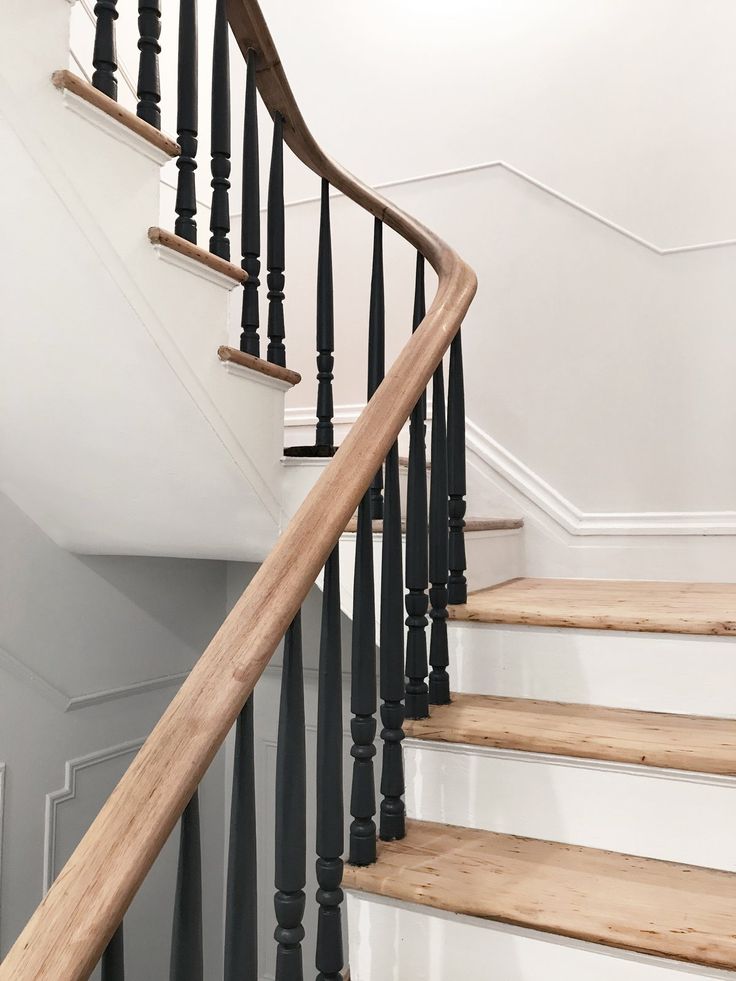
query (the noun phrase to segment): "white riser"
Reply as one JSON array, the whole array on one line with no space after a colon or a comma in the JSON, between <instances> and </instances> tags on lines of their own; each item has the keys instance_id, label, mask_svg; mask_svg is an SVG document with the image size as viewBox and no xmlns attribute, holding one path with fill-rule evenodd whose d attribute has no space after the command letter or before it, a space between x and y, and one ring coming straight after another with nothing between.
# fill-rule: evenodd
<instances>
[{"instance_id":1,"label":"white riser","mask_svg":"<svg viewBox=\"0 0 736 981\"><path fill-rule=\"evenodd\" d=\"M455 622L450 624L450 659L451 685L455 691L584 703L676 713L736 717L736 638L531 627L510 627Z\"/></svg>"},{"instance_id":2,"label":"white riser","mask_svg":"<svg viewBox=\"0 0 736 981\"><path fill-rule=\"evenodd\" d=\"M507 981L686 981L690 979L734 979L734 973L706 969L563 938L393 901L351 891L347 893L351 981Z\"/></svg>"},{"instance_id":3,"label":"white riser","mask_svg":"<svg viewBox=\"0 0 736 981\"><path fill-rule=\"evenodd\" d=\"M408 814L419 819L557 841L661 859L736 871L736 779L681 772L483 748L408 740L404 743Z\"/></svg>"}]
</instances>

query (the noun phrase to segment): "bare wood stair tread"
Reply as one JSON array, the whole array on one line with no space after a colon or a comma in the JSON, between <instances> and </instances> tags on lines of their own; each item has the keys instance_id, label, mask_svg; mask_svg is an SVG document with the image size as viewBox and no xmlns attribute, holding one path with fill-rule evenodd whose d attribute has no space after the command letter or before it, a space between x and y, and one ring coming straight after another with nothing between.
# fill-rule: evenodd
<instances>
[{"instance_id":1,"label":"bare wood stair tread","mask_svg":"<svg viewBox=\"0 0 736 981\"><path fill-rule=\"evenodd\" d=\"M101 111L172 158L180 155L180 147L174 140L109 97L86 81L67 69L63 69L52 73L52 82L57 89L70 92Z\"/></svg>"},{"instance_id":2,"label":"bare wood stair tread","mask_svg":"<svg viewBox=\"0 0 736 981\"><path fill-rule=\"evenodd\" d=\"M730 776L736 775L736 720L640 711L590 705L471 694L454 694L450 705L431 707L431 718L405 721L404 730L407 735L418 739L574 757Z\"/></svg>"},{"instance_id":3,"label":"bare wood stair tread","mask_svg":"<svg viewBox=\"0 0 736 981\"><path fill-rule=\"evenodd\" d=\"M285 368L228 346L219 346L218 351L218 356L222 362L230 362L274 378L284 381L293 386L301 382L301 375L293 370Z\"/></svg>"},{"instance_id":4,"label":"bare wood stair tread","mask_svg":"<svg viewBox=\"0 0 736 981\"><path fill-rule=\"evenodd\" d=\"M468 518L465 523L465 533L489 531L516 530L523 527L523 519L519 518ZM372 529L374 534L383 534L383 520L373 520ZM349 533L357 533L357 517L353 517L344 530ZM406 533L406 520L402 518L402 532Z\"/></svg>"},{"instance_id":5,"label":"bare wood stair tread","mask_svg":"<svg viewBox=\"0 0 736 981\"><path fill-rule=\"evenodd\" d=\"M466 605L449 607L450 619L497 624L513 624L707 635L736 636L736 583L729 583L521 578L471 593Z\"/></svg>"},{"instance_id":6,"label":"bare wood stair tread","mask_svg":"<svg viewBox=\"0 0 736 981\"><path fill-rule=\"evenodd\" d=\"M167 230L152 226L148 231L149 240L155 245L160 245L189 258L239 283L243 283L247 278L247 273L240 267L206 250Z\"/></svg>"},{"instance_id":7,"label":"bare wood stair tread","mask_svg":"<svg viewBox=\"0 0 736 981\"><path fill-rule=\"evenodd\" d=\"M590 942L727 970L736 969L736 874L564 844L426 822L409 821L405 840L379 844L378 862L365 868L345 865L345 887L452 912L492 920Z\"/></svg>"}]
</instances>

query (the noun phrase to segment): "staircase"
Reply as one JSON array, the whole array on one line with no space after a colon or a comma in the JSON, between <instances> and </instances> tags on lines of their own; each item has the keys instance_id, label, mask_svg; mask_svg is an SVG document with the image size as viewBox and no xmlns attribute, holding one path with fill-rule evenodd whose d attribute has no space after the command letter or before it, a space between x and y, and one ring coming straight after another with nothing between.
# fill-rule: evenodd
<instances>
[{"instance_id":1,"label":"staircase","mask_svg":"<svg viewBox=\"0 0 736 981\"><path fill-rule=\"evenodd\" d=\"M170 959L171 981L204 981L198 783L226 738L234 756L223 945L226 981L299 981L315 972L302 958L306 903L315 911L317 981L372 981L443 981L466 977L519 981L660 981L736 977L736 796L736 588L735 584L528 578L523 521L514 515L466 515L464 377L460 328L476 289L473 271L440 239L335 164L312 139L256 0L217 0L213 43L212 236L208 250L196 244L196 4L180 0L177 139L159 130L158 3L141 1L137 111L116 102L115 4L98 4L92 81L66 70L65 4L47 0L13 10L15 37L37 26L44 7L43 71L14 54L13 32L2 47L0 102L7 163L21 184L46 204L49 237L64 244L45 284L79 329L62 337L44 296L31 306L32 331L3 333L3 489L59 544L72 551L264 561L1 965L1 981L80 981L99 969L103 981L118 981L145 962L123 920L169 834L178 827L179 853ZM286 361L283 143L320 179L316 351L319 391L314 442L283 449L284 395L301 377ZM337 189L373 217L367 407L338 449L335 444L332 393L335 339L329 188ZM273 826L258 826L253 691L283 640ZM394 231L416 251L413 330L395 364L386 370L382 236ZM238 42L246 70L242 262L229 261L229 31ZM301 606L315 582L322 593L316 728L315 841L309 840ZM261 261L256 95L273 117L264 324L258 311ZM160 215L160 167L174 158L179 169L174 232ZM275 921L274 975L259 966L258 916ZM341 613L350 619L350 732L344 716ZM257 879L258 850L274 838L275 890ZM242 291L242 331L236 348L228 331L229 294ZM7 194L6 250L22 220L22 203ZM22 270L8 288L17 307L30 288L34 270ZM438 275L438 293L426 310L425 263ZM38 369L32 378L10 372L30 354ZM316 903L306 890L313 853L316 857ZM116 195L98 177L123 171ZM347 948L342 937L343 886L346 891Z\"/></svg>"}]
</instances>

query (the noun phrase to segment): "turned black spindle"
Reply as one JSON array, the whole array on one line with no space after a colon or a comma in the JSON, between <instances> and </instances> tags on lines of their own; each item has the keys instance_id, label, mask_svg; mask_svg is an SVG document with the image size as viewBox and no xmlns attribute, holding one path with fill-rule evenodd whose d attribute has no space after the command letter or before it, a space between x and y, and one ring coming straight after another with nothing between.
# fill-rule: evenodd
<instances>
[{"instance_id":1,"label":"turned black spindle","mask_svg":"<svg viewBox=\"0 0 736 981\"><path fill-rule=\"evenodd\" d=\"M267 361L285 367L286 363L284 310L285 258L284 182L283 173L283 117L277 113L274 117L274 128L268 193L267 242L268 328L269 343L267 351Z\"/></svg>"},{"instance_id":2,"label":"turned black spindle","mask_svg":"<svg viewBox=\"0 0 736 981\"><path fill-rule=\"evenodd\" d=\"M256 64L257 56L255 50L249 49L247 56L247 66L244 122L241 238L242 266L248 277L243 286L243 296L241 326L240 350L256 357L260 356L259 321L259 305L258 296L260 265L260 207Z\"/></svg>"},{"instance_id":3,"label":"turned black spindle","mask_svg":"<svg viewBox=\"0 0 736 981\"><path fill-rule=\"evenodd\" d=\"M412 412L410 420L407 507L406 548L406 609L407 615L405 712L408 718L419 719L429 716L427 678L428 667L426 631L428 603L428 532L426 454L426 397L423 393ZM424 257L417 253L413 324L414 331L424 318L426 310L424 272Z\"/></svg>"},{"instance_id":4,"label":"turned black spindle","mask_svg":"<svg viewBox=\"0 0 736 981\"><path fill-rule=\"evenodd\" d=\"M213 52L211 114L211 185L212 191L210 225L211 236L209 246L210 252L226 260L230 260L230 243L228 237L230 229L229 198L231 162L230 95L229 48L229 31L225 10L225 0L217 0L215 11Z\"/></svg>"},{"instance_id":5,"label":"turned black spindle","mask_svg":"<svg viewBox=\"0 0 736 981\"><path fill-rule=\"evenodd\" d=\"M401 523L398 443L395 442L386 458L381 582L380 653L380 682L383 752L381 786L380 825L380 836L383 841L403 838L405 834L404 776L402 747L404 712L404 628Z\"/></svg>"},{"instance_id":6,"label":"turned black spindle","mask_svg":"<svg viewBox=\"0 0 736 981\"><path fill-rule=\"evenodd\" d=\"M197 209L195 180L198 126L198 74L197 51L197 9L196 0L180 0L178 47L177 126L177 138L182 152L176 159L178 170L175 233L190 242L196 244L197 238L197 227L195 217Z\"/></svg>"},{"instance_id":7,"label":"turned black spindle","mask_svg":"<svg viewBox=\"0 0 736 981\"><path fill-rule=\"evenodd\" d=\"M170 981L203 981L202 881L199 804L198 794L196 790L181 818L179 854L172 936L170 967Z\"/></svg>"},{"instance_id":8,"label":"turned black spindle","mask_svg":"<svg viewBox=\"0 0 736 981\"><path fill-rule=\"evenodd\" d=\"M118 17L117 0L97 0L94 7L94 12L96 19L93 55L93 63L95 70L92 76L92 85L111 98L117 101L117 81L115 75L117 68L117 62L115 32L115 21Z\"/></svg>"},{"instance_id":9,"label":"turned black spindle","mask_svg":"<svg viewBox=\"0 0 736 981\"><path fill-rule=\"evenodd\" d=\"M124 958L124 941L123 924L121 923L109 942L101 960L101 981L125 981Z\"/></svg>"},{"instance_id":10,"label":"turned black spindle","mask_svg":"<svg viewBox=\"0 0 736 981\"><path fill-rule=\"evenodd\" d=\"M453 604L463 604L467 602L466 559L464 530L465 526L466 499L465 410L463 365L461 333L459 329L451 344L448 382L447 427L448 490L449 498L449 560L448 603Z\"/></svg>"},{"instance_id":11,"label":"turned black spindle","mask_svg":"<svg viewBox=\"0 0 736 981\"><path fill-rule=\"evenodd\" d=\"M376 217L374 224L373 256L370 295L369 318L368 377L367 396L369 401L384 378L385 368L385 313L382 222ZM379 468L372 482L370 491L372 515L374 519L383 519L383 503L382 490L383 484L382 469Z\"/></svg>"},{"instance_id":12,"label":"turned black spindle","mask_svg":"<svg viewBox=\"0 0 736 981\"><path fill-rule=\"evenodd\" d=\"M320 650L317 737L317 793L316 868L318 887L316 898L319 905L315 965L318 971L317 981L339 981L344 963L341 914L344 834L343 825L342 724L341 618L339 584L339 546L335 546L325 566L324 575Z\"/></svg>"},{"instance_id":13,"label":"turned black spindle","mask_svg":"<svg viewBox=\"0 0 736 981\"><path fill-rule=\"evenodd\" d=\"M158 57L161 51L159 40L161 29L161 15L160 0L138 0L138 22L139 34L138 47L140 52L137 91L138 102L136 115L158 129L161 127L161 114L159 105L161 97Z\"/></svg>"},{"instance_id":14,"label":"turned black spindle","mask_svg":"<svg viewBox=\"0 0 736 981\"><path fill-rule=\"evenodd\" d=\"M356 543L351 670L351 722L353 769L350 813L353 818L350 828L349 860L352 864L363 866L376 862L375 792L373 759L375 755L376 706L375 607L371 508L369 490L359 504Z\"/></svg>"},{"instance_id":15,"label":"turned black spindle","mask_svg":"<svg viewBox=\"0 0 736 981\"><path fill-rule=\"evenodd\" d=\"M317 297L317 374L318 384L317 407L316 447L328 452L332 451L334 440L334 430L333 423L334 409L332 385L334 362L334 327L333 278L329 189L329 182L323 177L321 187L321 201L318 258Z\"/></svg>"},{"instance_id":16,"label":"turned black spindle","mask_svg":"<svg viewBox=\"0 0 736 981\"><path fill-rule=\"evenodd\" d=\"M449 662L447 632L448 532L448 500L447 445L443 365L441 361L433 375L429 538L429 561L431 638L430 649L429 700L431 704L446 704L450 703L449 678L447 669Z\"/></svg>"},{"instance_id":17,"label":"turned black spindle","mask_svg":"<svg viewBox=\"0 0 736 981\"><path fill-rule=\"evenodd\" d=\"M225 921L224 981L258 981L257 868L253 696L251 695L240 714L236 725L230 826Z\"/></svg>"},{"instance_id":18,"label":"turned black spindle","mask_svg":"<svg viewBox=\"0 0 736 981\"><path fill-rule=\"evenodd\" d=\"M306 861L306 781L305 726L302 657L301 613L297 613L285 636L282 674L276 771L275 844L275 892L274 903L277 925L274 935L277 942L275 981L303 981L301 942L305 935L302 921L305 907Z\"/></svg>"}]
</instances>

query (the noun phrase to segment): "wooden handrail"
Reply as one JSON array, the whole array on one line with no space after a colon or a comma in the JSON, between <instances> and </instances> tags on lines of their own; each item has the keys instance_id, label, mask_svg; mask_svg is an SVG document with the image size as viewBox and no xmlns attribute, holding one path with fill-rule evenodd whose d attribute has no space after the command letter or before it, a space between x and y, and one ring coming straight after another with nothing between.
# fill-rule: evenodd
<instances>
[{"instance_id":1,"label":"wooden handrail","mask_svg":"<svg viewBox=\"0 0 736 981\"><path fill-rule=\"evenodd\" d=\"M88 977L267 664L456 333L476 292L476 276L470 267L437 236L339 166L317 146L298 109L256 0L227 0L228 19L243 53L257 51L257 85L270 112L284 117L284 138L296 156L316 173L405 238L428 259L438 275L438 289L425 319L413 334L330 463L219 630L124 775L0 967L0 981L83 981Z\"/></svg>"}]
</instances>

